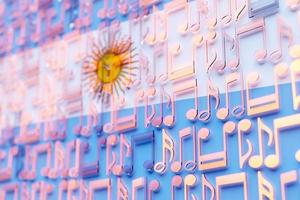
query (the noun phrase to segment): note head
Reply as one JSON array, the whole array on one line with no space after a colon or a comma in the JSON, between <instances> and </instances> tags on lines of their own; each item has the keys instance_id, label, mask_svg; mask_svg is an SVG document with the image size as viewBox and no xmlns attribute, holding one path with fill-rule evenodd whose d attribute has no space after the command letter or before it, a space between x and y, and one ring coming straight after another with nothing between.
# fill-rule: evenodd
<instances>
[{"instance_id":1,"label":"note head","mask_svg":"<svg viewBox=\"0 0 300 200\"><path fill-rule=\"evenodd\" d=\"M163 118L161 117L157 117L153 119L152 122L152 126L157 127L155 128L160 128L163 121Z\"/></svg>"},{"instance_id":2,"label":"note head","mask_svg":"<svg viewBox=\"0 0 300 200\"><path fill-rule=\"evenodd\" d=\"M241 120L238 124L238 129L244 132L245 133L249 133L250 129L251 129L252 125L251 121L248 119L245 119Z\"/></svg>"},{"instance_id":3,"label":"note head","mask_svg":"<svg viewBox=\"0 0 300 200\"><path fill-rule=\"evenodd\" d=\"M168 127L173 127L174 126L175 118L174 116L170 115L166 116L163 120L164 124Z\"/></svg>"},{"instance_id":4,"label":"note head","mask_svg":"<svg viewBox=\"0 0 300 200\"><path fill-rule=\"evenodd\" d=\"M182 163L178 161L174 161L171 165L171 171L176 174L180 173L182 168Z\"/></svg>"},{"instance_id":5,"label":"note head","mask_svg":"<svg viewBox=\"0 0 300 200\"><path fill-rule=\"evenodd\" d=\"M123 169L121 165L114 165L112 171L115 176L121 176L123 172Z\"/></svg>"},{"instance_id":6,"label":"note head","mask_svg":"<svg viewBox=\"0 0 300 200\"><path fill-rule=\"evenodd\" d=\"M278 50L271 52L269 56L270 61L274 64L275 64L279 63L282 59L282 54L281 50Z\"/></svg>"},{"instance_id":7,"label":"note head","mask_svg":"<svg viewBox=\"0 0 300 200\"><path fill-rule=\"evenodd\" d=\"M186 113L186 118L191 121L195 121L197 117L198 111L197 109L189 109Z\"/></svg>"},{"instance_id":8,"label":"note head","mask_svg":"<svg viewBox=\"0 0 300 200\"><path fill-rule=\"evenodd\" d=\"M222 23L224 27L229 27L231 25L232 17L231 15L226 15L221 18L221 23Z\"/></svg>"},{"instance_id":9,"label":"note head","mask_svg":"<svg viewBox=\"0 0 300 200\"><path fill-rule=\"evenodd\" d=\"M248 162L250 167L254 169L259 169L261 168L263 164L263 160L262 156L258 155L257 155L250 157L250 158Z\"/></svg>"},{"instance_id":10,"label":"note head","mask_svg":"<svg viewBox=\"0 0 300 200\"><path fill-rule=\"evenodd\" d=\"M284 63L280 63L276 65L275 68L276 75L281 79L285 79L289 74L289 69L288 64Z\"/></svg>"},{"instance_id":11,"label":"note head","mask_svg":"<svg viewBox=\"0 0 300 200\"><path fill-rule=\"evenodd\" d=\"M153 173L154 163L152 160L148 160L144 162L143 166L147 171L151 173L152 171Z\"/></svg>"},{"instance_id":12,"label":"note head","mask_svg":"<svg viewBox=\"0 0 300 200\"><path fill-rule=\"evenodd\" d=\"M236 59L232 59L227 62L227 66L232 70L230 71L237 71L239 64L239 58L234 58Z\"/></svg>"},{"instance_id":13,"label":"note head","mask_svg":"<svg viewBox=\"0 0 300 200\"><path fill-rule=\"evenodd\" d=\"M201 128L198 132L198 134L201 140L206 141L209 139L210 133L209 129L207 128Z\"/></svg>"},{"instance_id":14,"label":"note head","mask_svg":"<svg viewBox=\"0 0 300 200\"><path fill-rule=\"evenodd\" d=\"M299 58L300 56L300 45L298 44L294 45L289 48L289 55L293 58Z\"/></svg>"},{"instance_id":15,"label":"note head","mask_svg":"<svg viewBox=\"0 0 300 200\"><path fill-rule=\"evenodd\" d=\"M132 176L133 174L133 166L131 165L125 165L123 169L125 174L128 176Z\"/></svg>"},{"instance_id":16,"label":"note head","mask_svg":"<svg viewBox=\"0 0 300 200\"><path fill-rule=\"evenodd\" d=\"M152 180L149 184L149 189L150 187L151 191L156 192L158 192L160 187L160 182L159 181L155 179L156 180Z\"/></svg>"},{"instance_id":17,"label":"note head","mask_svg":"<svg viewBox=\"0 0 300 200\"><path fill-rule=\"evenodd\" d=\"M193 23L190 28L191 32L193 33L197 33L200 29L200 24L198 23Z\"/></svg>"},{"instance_id":18,"label":"note head","mask_svg":"<svg viewBox=\"0 0 300 200\"><path fill-rule=\"evenodd\" d=\"M185 176L184 180L185 184L186 184L192 187L196 185L197 181L197 177L193 174L187 174L189 175Z\"/></svg>"},{"instance_id":19,"label":"note head","mask_svg":"<svg viewBox=\"0 0 300 200\"><path fill-rule=\"evenodd\" d=\"M261 50L258 50L255 54L256 61L260 64L264 64L266 60L267 54L267 50L263 49L259 49Z\"/></svg>"},{"instance_id":20,"label":"note head","mask_svg":"<svg viewBox=\"0 0 300 200\"><path fill-rule=\"evenodd\" d=\"M172 181L172 185L178 188L182 187L182 184L183 180L181 176L177 175L175 175L174 177L173 175Z\"/></svg>"},{"instance_id":21,"label":"note head","mask_svg":"<svg viewBox=\"0 0 300 200\"><path fill-rule=\"evenodd\" d=\"M223 121L224 121L228 118L229 114L229 109L227 108L222 108L218 109L218 110L216 114L217 118Z\"/></svg>"},{"instance_id":22,"label":"note head","mask_svg":"<svg viewBox=\"0 0 300 200\"><path fill-rule=\"evenodd\" d=\"M186 170L192 172L196 169L197 165L197 164L194 160L190 160L186 162L184 166Z\"/></svg>"},{"instance_id":23,"label":"note head","mask_svg":"<svg viewBox=\"0 0 300 200\"><path fill-rule=\"evenodd\" d=\"M163 174L165 173L166 167L166 163L162 162L159 162L155 164L154 167L154 171L162 175Z\"/></svg>"},{"instance_id":24,"label":"note head","mask_svg":"<svg viewBox=\"0 0 300 200\"><path fill-rule=\"evenodd\" d=\"M278 156L278 155L271 154L273 155L268 155L265 159L264 163L267 167L271 169L275 169L279 166L280 162L280 160Z\"/></svg>"},{"instance_id":25,"label":"note head","mask_svg":"<svg viewBox=\"0 0 300 200\"><path fill-rule=\"evenodd\" d=\"M208 122L210 118L211 115L209 111L201 111L199 114L198 119L203 122Z\"/></svg>"}]
</instances>

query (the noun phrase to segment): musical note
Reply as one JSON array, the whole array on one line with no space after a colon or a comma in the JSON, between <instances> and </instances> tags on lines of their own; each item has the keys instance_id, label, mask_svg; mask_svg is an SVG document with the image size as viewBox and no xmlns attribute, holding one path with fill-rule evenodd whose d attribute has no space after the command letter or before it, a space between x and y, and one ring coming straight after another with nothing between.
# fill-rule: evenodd
<instances>
[{"instance_id":1,"label":"musical note","mask_svg":"<svg viewBox=\"0 0 300 200\"><path fill-rule=\"evenodd\" d=\"M217 58L213 65L213 67L219 74L223 74L225 70L226 65L227 66L231 68L231 70L236 70L237 66L238 66L239 62L234 62L234 60L231 60L227 59L227 43L231 44L230 45L229 51L233 51L233 49L238 49L235 47L236 43L235 39L230 36L225 32L224 28L222 28L221 31L221 55L223 56Z\"/></svg>"},{"instance_id":2,"label":"musical note","mask_svg":"<svg viewBox=\"0 0 300 200\"><path fill-rule=\"evenodd\" d=\"M89 196L88 200L93 200L95 199L94 194L95 191L100 190L104 190L104 188L107 192L107 200L111 200L111 190L112 192L111 183L111 179L107 178L106 179L94 180L89 182Z\"/></svg>"},{"instance_id":3,"label":"musical note","mask_svg":"<svg viewBox=\"0 0 300 200\"><path fill-rule=\"evenodd\" d=\"M164 124L169 127L170 127L174 126L176 117L175 110L175 97L178 96L185 94L191 91L194 93L194 108L189 109L186 113L186 118L192 121L193 121L196 119L198 111L198 96L197 79L194 79L190 78L192 79L187 79L179 81L173 84L173 91L171 99L171 115L168 115L164 117Z\"/></svg>"},{"instance_id":4,"label":"musical note","mask_svg":"<svg viewBox=\"0 0 300 200\"><path fill-rule=\"evenodd\" d=\"M141 178L137 178L133 180L132 181L132 200L136 200L138 199L137 196L137 190L144 189L143 199L147 199L147 181L145 177L139 177Z\"/></svg>"},{"instance_id":5,"label":"musical note","mask_svg":"<svg viewBox=\"0 0 300 200\"><path fill-rule=\"evenodd\" d=\"M215 194L215 190L212 184L209 182L204 174L201 175L202 179L202 200L206 200L207 198L206 199L207 195L207 189L209 189L211 195L210 196L210 200L214 200Z\"/></svg>"},{"instance_id":6,"label":"musical note","mask_svg":"<svg viewBox=\"0 0 300 200\"><path fill-rule=\"evenodd\" d=\"M274 119L273 123L274 131L274 139L275 153L267 156L265 160L265 165L269 168L273 169L277 168L280 164L280 149L279 134L282 132L280 131L292 129L300 126L300 122L299 120L300 114L294 114L288 116ZM297 156L299 151L300 150L298 150L295 155L296 159L300 158Z\"/></svg>"},{"instance_id":7,"label":"musical note","mask_svg":"<svg viewBox=\"0 0 300 200\"><path fill-rule=\"evenodd\" d=\"M273 131L265 124L263 122L261 119L262 118L257 118L258 136L259 153L260 154L251 156L249 160L249 166L253 168L258 169L262 167L263 163L264 156L263 139L263 133L266 133L268 137L268 141L266 145L271 146L273 142Z\"/></svg>"},{"instance_id":8,"label":"musical note","mask_svg":"<svg viewBox=\"0 0 300 200\"><path fill-rule=\"evenodd\" d=\"M280 174L280 178L281 194L281 198L282 200L286 200L286 186L291 185L289 184L294 184L297 180L297 171L295 170L290 170L292 171L285 172Z\"/></svg>"},{"instance_id":9,"label":"musical note","mask_svg":"<svg viewBox=\"0 0 300 200\"><path fill-rule=\"evenodd\" d=\"M238 40L241 38L246 37L253 34L258 32L262 32L262 37L263 41L262 42L263 46L262 49L257 50L255 55L256 61L260 64L264 63L267 57L267 44L265 27L265 23L264 18L263 18L252 21L248 24L238 27L236 34ZM239 44L237 47L239 48Z\"/></svg>"},{"instance_id":10,"label":"musical note","mask_svg":"<svg viewBox=\"0 0 300 200\"><path fill-rule=\"evenodd\" d=\"M129 198L128 190L126 186L123 182L121 178L117 178L117 200L128 200Z\"/></svg>"},{"instance_id":11,"label":"musical note","mask_svg":"<svg viewBox=\"0 0 300 200\"><path fill-rule=\"evenodd\" d=\"M148 191L148 200L152 200L153 191L155 193L157 193L159 191L160 187L160 182L156 179L152 180L149 184Z\"/></svg>"},{"instance_id":12,"label":"musical note","mask_svg":"<svg viewBox=\"0 0 300 200\"><path fill-rule=\"evenodd\" d=\"M194 125L192 128L190 127L185 128L180 130L179 133L179 160L175 161L171 164L171 171L175 173L178 173L182 171L182 167L188 171L193 171L196 167L197 163L196 159L197 155L196 150L196 133ZM193 142L192 141L192 145L193 151L192 149L193 155L193 160L184 161L183 156L184 156L183 151L183 146L184 140L185 140L189 137L191 137Z\"/></svg>"},{"instance_id":13,"label":"musical note","mask_svg":"<svg viewBox=\"0 0 300 200\"><path fill-rule=\"evenodd\" d=\"M274 189L272 185L268 180L264 178L260 170L257 172L258 182L259 196L259 200L264 200L266 198L270 200L274 200L275 199L274 194Z\"/></svg>"},{"instance_id":14,"label":"musical note","mask_svg":"<svg viewBox=\"0 0 300 200\"><path fill-rule=\"evenodd\" d=\"M19 188L18 183L8 183L4 185L0 188L0 199L7 199L6 196L8 194L14 193L13 194L13 200L18 200L19 198L19 194L18 192Z\"/></svg>"},{"instance_id":15,"label":"musical note","mask_svg":"<svg viewBox=\"0 0 300 200\"><path fill-rule=\"evenodd\" d=\"M250 92L251 88L256 88L260 79L260 75L256 72L251 73L247 76L246 83L246 89L247 109L247 114L252 117L255 116L260 116L276 112L278 112L280 108L279 90L278 85L279 79L283 79L287 77L288 73L288 67L285 65L281 65L279 64L275 66L274 75L274 93L254 98L251 98Z\"/></svg>"},{"instance_id":16,"label":"musical note","mask_svg":"<svg viewBox=\"0 0 300 200\"><path fill-rule=\"evenodd\" d=\"M189 188L194 187L196 185L197 181L197 177L193 174L187 174L189 175L185 176L184 181L184 200L189 200L190 193L189 192ZM192 200L197 200L196 196L193 194L191 194Z\"/></svg>"},{"instance_id":17,"label":"musical note","mask_svg":"<svg viewBox=\"0 0 300 200\"><path fill-rule=\"evenodd\" d=\"M54 145L54 164L53 168L49 169L48 177L51 179L55 179L59 176L61 175L62 177L62 172L65 171L65 155L63 147L63 145L60 141L56 141Z\"/></svg>"},{"instance_id":18,"label":"musical note","mask_svg":"<svg viewBox=\"0 0 300 200\"><path fill-rule=\"evenodd\" d=\"M223 150L217 152L206 154L202 154L202 141L205 141L209 139L210 133L209 129L205 128L201 128L198 132L198 169L202 171L215 170L222 169L226 167L227 167L227 135L231 135L235 132L236 126L235 122L229 121L223 125Z\"/></svg>"},{"instance_id":19,"label":"musical note","mask_svg":"<svg viewBox=\"0 0 300 200\"><path fill-rule=\"evenodd\" d=\"M75 135L79 135L85 137L90 137L92 133L92 128L95 126L97 126L98 118L97 114L98 114L97 110L93 102L89 102L88 112L89 112L88 116L87 117L87 124L85 127L83 124L84 119L83 118L83 108L81 111L79 118L79 125L76 126L73 131Z\"/></svg>"},{"instance_id":20,"label":"musical note","mask_svg":"<svg viewBox=\"0 0 300 200\"><path fill-rule=\"evenodd\" d=\"M251 155L253 150L253 148L252 144L249 139L246 139L247 145L247 150L244 154L243 151L243 135L245 134L249 134L250 130L251 130L252 124L250 120L248 119L242 119L238 124L238 139L239 157L239 163L240 169L243 169L244 167L245 162L247 162Z\"/></svg>"},{"instance_id":21,"label":"musical note","mask_svg":"<svg viewBox=\"0 0 300 200\"><path fill-rule=\"evenodd\" d=\"M296 111L300 109L300 95L296 94L298 93L297 86L297 78L299 78L300 76L300 59L296 59L298 60L293 61L290 66L291 72L291 84L292 88L293 106L294 110L296 110Z\"/></svg>"},{"instance_id":22,"label":"musical note","mask_svg":"<svg viewBox=\"0 0 300 200\"><path fill-rule=\"evenodd\" d=\"M111 95L111 103L112 107L111 114L110 119L111 117L110 123L106 123L103 127L103 131L107 133L120 132L124 132L136 129L137 125L137 109L138 103L143 95L142 91L138 91L135 95L135 104L133 109L133 113L127 116L119 117L118 116L118 112L125 103L125 99L119 97L117 102L117 98L113 95L112 97Z\"/></svg>"},{"instance_id":23,"label":"musical note","mask_svg":"<svg viewBox=\"0 0 300 200\"><path fill-rule=\"evenodd\" d=\"M271 52L269 56L272 63L276 64L280 62L282 60L283 48L283 39L286 38L287 38L288 42L288 48L290 49L293 45L294 43L293 34L292 30L290 26L286 24L281 16L278 16L277 19L277 32L279 33L278 40L279 45L278 49Z\"/></svg>"},{"instance_id":24,"label":"musical note","mask_svg":"<svg viewBox=\"0 0 300 200\"><path fill-rule=\"evenodd\" d=\"M230 74L226 77L225 97L226 107L219 108L216 115L218 119L222 120L226 120L228 118L229 114L230 101L229 100L229 89L237 84L237 82L240 82L242 87L240 91L241 95L241 105L236 106L232 109L232 113L236 116L238 116L240 117L244 112L245 111L244 106L244 93L243 80L242 75L241 75L237 72L235 72Z\"/></svg>"},{"instance_id":25,"label":"musical note","mask_svg":"<svg viewBox=\"0 0 300 200\"><path fill-rule=\"evenodd\" d=\"M117 156L116 152L112 151L112 147L116 146L119 141L118 142L118 137L115 135L109 135L106 140L106 175L108 176L113 169L113 168L116 163L116 156Z\"/></svg>"},{"instance_id":26,"label":"musical note","mask_svg":"<svg viewBox=\"0 0 300 200\"><path fill-rule=\"evenodd\" d=\"M150 88L146 91L145 98L145 128L148 128L156 114L155 105L153 104L150 105L151 107L151 111L152 111L150 115L149 113L149 99L150 99L154 97L156 93L156 89L154 88Z\"/></svg>"},{"instance_id":27,"label":"musical note","mask_svg":"<svg viewBox=\"0 0 300 200\"><path fill-rule=\"evenodd\" d=\"M132 175L134 167L133 166L135 162L134 161L134 151L136 151L136 147L137 145L141 145L146 143L150 143L151 145L151 154L150 152L151 158L148 160L144 161L143 165L146 170L150 172L153 170L155 159L155 136L153 131L149 132L132 136L131 143L132 146L131 161L130 165L128 165L124 166L124 170L127 175Z\"/></svg>"},{"instance_id":28,"label":"musical note","mask_svg":"<svg viewBox=\"0 0 300 200\"><path fill-rule=\"evenodd\" d=\"M171 200L175 200L175 188L181 188L182 186L182 184L183 180L181 176L177 175L173 176L171 183Z\"/></svg>"},{"instance_id":29,"label":"musical note","mask_svg":"<svg viewBox=\"0 0 300 200\"><path fill-rule=\"evenodd\" d=\"M155 163L154 167L154 171L160 174L164 174L166 170L167 164L167 156L169 151L169 162L172 162L174 157L174 142L172 138L169 135L165 129L162 129L162 143L163 141L162 148L162 161Z\"/></svg>"},{"instance_id":30,"label":"musical note","mask_svg":"<svg viewBox=\"0 0 300 200\"><path fill-rule=\"evenodd\" d=\"M158 108L159 112L160 113L156 112L156 116L153 117L152 122L152 126L157 127L155 128L159 128L162 125L163 121L163 108L164 100L163 102L164 96L164 92L165 94L163 87L160 87L160 97L159 110Z\"/></svg>"},{"instance_id":31,"label":"musical note","mask_svg":"<svg viewBox=\"0 0 300 200\"><path fill-rule=\"evenodd\" d=\"M13 162L15 157L19 154L19 150L18 146L13 146L12 148L11 146L8 152L8 156L7 154L4 150L0 150L0 161L3 161L7 156L7 163L5 167L1 167L0 170L0 181L5 181L11 179L13 174Z\"/></svg>"},{"instance_id":32,"label":"musical note","mask_svg":"<svg viewBox=\"0 0 300 200\"><path fill-rule=\"evenodd\" d=\"M207 109L204 110L199 112L198 118L199 120L207 123L211 116L211 98L214 98L216 102L215 105L215 109L217 109L219 105L220 101L219 96L219 89L214 85L210 79L208 79L207 84Z\"/></svg>"},{"instance_id":33,"label":"musical note","mask_svg":"<svg viewBox=\"0 0 300 200\"><path fill-rule=\"evenodd\" d=\"M132 157L133 153L131 145L128 142L125 135L124 134L120 134L120 152L120 157L119 164L114 164L112 172L113 170L114 175L119 176L123 173L124 169L124 163L125 159L124 158L124 153L126 157Z\"/></svg>"},{"instance_id":34,"label":"musical note","mask_svg":"<svg viewBox=\"0 0 300 200\"><path fill-rule=\"evenodd\" d=\"M31 187L31 198L32 200L39 199L47 199L50 194L52 193L53 189L53 185L45 182L43 181L39 181L34 183L33 183ZM37 196L36 193L38 193L40 194L39 197L35 197Z\"/></svg>"},{"instance_id":35,"label":"musical note","mask_svg":"<svg viewBox=\"0 0 300 200\"><path fill-rule=\"evenodd\" d=\"M223 187L237 185L243 185L243 190L244 194L243 198L244 200L248 200L248 190L247 181L247 177L245 172L239 172L241 173L230 174L216 177L216 200L220 200L221 192L221 188Z\"/></svg>"}]
</instances>

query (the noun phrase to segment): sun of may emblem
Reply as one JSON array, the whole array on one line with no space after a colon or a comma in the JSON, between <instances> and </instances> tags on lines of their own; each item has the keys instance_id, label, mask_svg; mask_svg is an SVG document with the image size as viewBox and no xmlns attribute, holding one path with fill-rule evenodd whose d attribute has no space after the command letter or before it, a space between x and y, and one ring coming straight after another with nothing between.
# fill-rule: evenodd
<instances>
[{"instance_id":1,"label":"sun of may emblem","mask_svg":"<svg viewBox=\"0 0 300 200\"><path fill-rule=\"evenodd\" d=\"M91 51L86 57L84 61L83 68L83 80L87 83L88 91L92 93L95 98L100 99L104 102L108 101L111 95L119 95L120 91L124 93L125 89L130 87L133 80L132 79L135 75L135 71L137 67L133 65L136 63L134 51L134 48L132 48L133 43L130 37L121 37L121 35L116 33L109 34L106 39L105 36L101 37L93 43Z\"/></svg>"}]
</instances>

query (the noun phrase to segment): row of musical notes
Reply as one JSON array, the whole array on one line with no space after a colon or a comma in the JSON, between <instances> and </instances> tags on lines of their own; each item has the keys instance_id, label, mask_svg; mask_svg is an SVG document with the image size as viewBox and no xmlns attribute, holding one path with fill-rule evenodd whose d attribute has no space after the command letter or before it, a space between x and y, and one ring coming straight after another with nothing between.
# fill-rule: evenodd
<instances>
[{"instance_id":1,"label":"row of musical notes","mask_svg":"<svg viewBox=\"0 0 300 200\"><path fill-rule=\"evenodd\" d=\"M222 199L222 192L229 190L234 187L242 188L242 192L241 196L233 195L237 198L246 200L254 198L254 195L250 193L249 179L255 178L250 176L244 172L216 176L214 185L212 180L203 174L202 175L190 174L184 176L174 175L171 179L171 184L161 185L159 179L154 179L150 180L146 177L138 177L131 180L131 192L130 185L125 183L123 178L118 178L114 180L108 178L88 181L72 179L68 180L62 180L56 185L46 181L39 181L31 184L24 182L4 184L0 189L0 198L5 200L7 195L12 195L14 199L50 199L55 190L57 191L57 199L61 200L66 199L70 200L75 198L92 200L100 197L109 200L115 199L120 200L130 200L145 199L149 200L156 199L160 191L170 190L170 195L169 199L173 200L180 199L188 200L207 199L213 200L214 199L218 200ZM276 191L273 185L261 171L257 171L257 175L258 199L267 199L274 200L278 196L285 200L287 191L289 186L297 184L298 178L298 172L295 170L280 173L280 191Z\"/></svg>"}]
</instances>

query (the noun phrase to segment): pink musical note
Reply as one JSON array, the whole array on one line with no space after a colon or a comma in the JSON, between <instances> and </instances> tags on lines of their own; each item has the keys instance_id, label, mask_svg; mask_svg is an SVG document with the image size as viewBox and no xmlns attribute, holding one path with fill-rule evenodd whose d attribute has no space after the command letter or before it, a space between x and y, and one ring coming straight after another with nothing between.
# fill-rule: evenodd
<instances>
[{"instance_id":1,"label":"pink musical note","mask_svg":"<svg viewBox=\"0 0 300 200\"><path fill-rule=\"evenodd\" d=\"M281 194L281 198L282 200L286 200L286 187L292 184L295 184L298 178L297 177L297 171L295 170L290 170L292 171L288 171L280 174L280 178Z\"/></svg>"},{"instance_id":2,"label":"pink musical note","mask_svg":"<svg viewBox=\"0 0 300 200\"><path fill-rule=\"evenodd\" d=\"M257 50L255 55L256 61L260 64L264 63L266 61L267 55L267 43L265 27L265 23L264 18L263 18L252 21L248 24L242 26L237 28L236 36L238 41L241 38L243 38L258 32L261 32L262 34L262 43L263 45L261 49ZM236 47L239 48L239 45Z\"/></svg>"},{"instance_id":3,"label":"pink musical note","mask_svg":"<svg viewBox=\"0 0 300 200\"><path fill-rule=\"evenodd\" d=\"M218 109L216 114L218 119L222 120L226 120L229 116L230 103L229 94L229 89L234 86L237 85L238 82L241 83L241 87L242 87L240 91L241 95L241 105L236 105L238 106L233 107L232 112L234 115L239 117L243 114L245 110L244 99L244 86L243 88L244 83L242 74L238 73L239 72L235 72L230 74L226 77L225 86L226 84L225 91L225 98L226 106Z\"/></svg>"},{"instance_id":4,"label":"pink musical note","mask_svg":"<svg viewBox=\"0 0 300 200\"><path fill-rule=\"evenodd\" d=\"M180 130L179 133L179 160L174 161L171 165L171 171L175 173L177 173L181 172L183 167L184 167L185 170L189 171L193 171L196 167L197 163L196 158L197 157L196 150L196 133L194 125L192 128L190 127L185 128ZM193 142L192 143L193 150L192 148L193 155L193 160L184 161L183 156L184 156L183 152L184 140L185 140L189 137L191 137Z\"/></svg>"},{"instance_id":5,"label":"pink musical note","mask_svg":"<svg viewBox=\"0 0 300 200\"><path fill-rule=\"evenodd\" d=\"M172 127L175 123L176 116L175 111L175 98L176 96L180 96L187 93L191 91L192 92L194 93L194 107L186 112L186 118L192 121L193 121L196 119L198 111L198 96L197 79L186 79L182 80L179 80L173 84L173 94L171 98L171 111L172 109L171 115L165 116L164 119L164 124L169 127Z\"/></svg>"},{"instance_id":6,"label":"pink musical note","mask_svg":"<svg viewBox=\"0 0 300 200\"><path fill-rule=\"evenodd\" d=\"M211 116L211 98L214 98L216 102L215 107L215 109L217 109L219 105L220 101L219 96L219 89L214 85L210 79L208 79L207 84L207 109L204 110L199 112L198 118L199 120L204 122L208 122Z\"/></svg>"},{"instance_id":7,"label":"pink musical note","mask_svg":"<svg viewBox=\"0 0 300 200\"><path fill-rule=\"evenodd\" d=\"M288 48L292 47L293 43L294 43L293 34L291 27L285 23L284 19L280 16L278 16L277 19L277 32L279 33L278 40L279 45L278 49L274 50L272 53L271 51L269 56L271 61L271 62L275 64L279 63L282 59L283 49L283 39L286 38L287 38L288 42Z\"/></svg>"}]
</instances>

